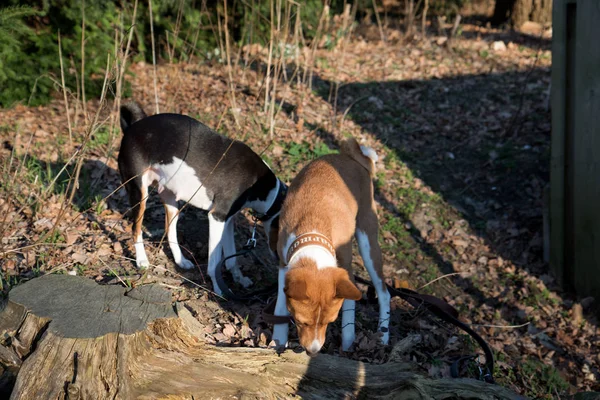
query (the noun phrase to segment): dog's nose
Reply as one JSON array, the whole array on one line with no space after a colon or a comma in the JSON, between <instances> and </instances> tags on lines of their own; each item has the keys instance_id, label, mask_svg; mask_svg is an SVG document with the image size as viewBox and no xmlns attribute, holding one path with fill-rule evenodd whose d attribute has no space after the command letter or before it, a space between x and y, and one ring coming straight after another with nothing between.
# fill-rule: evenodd
<instances>
[{"instance_id":1,"label":"dog's nose","mask_svg":"<svg viewBox=\"0 0 600 400\"><path fill-rule=\"evenodd\" d=\"M310 346L306 347L306 351L309 356L313 356L317 354L320 350L322 346L322 345L319 341L315 339L311 344Z\"/></svg>"}]
</instances>

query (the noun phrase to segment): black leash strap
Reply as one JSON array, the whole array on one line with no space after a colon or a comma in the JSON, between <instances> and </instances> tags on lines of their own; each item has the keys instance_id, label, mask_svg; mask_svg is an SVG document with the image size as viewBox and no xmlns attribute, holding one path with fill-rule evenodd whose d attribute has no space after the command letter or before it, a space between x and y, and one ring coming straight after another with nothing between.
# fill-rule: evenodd
<instances>
[{"instance_id":1,"label":"black leash strap","mask_svg":"<svg viewBox=\"0 0 600 400\"><path fill-rule=\"evenodd\" d=\"M231 290L225 282L222 275L223 267L228 259L236 257L245 256L250 253L255 249L257 244L256 235L257 223L259 219L255 216L253 216L253 226L251 238L247 242L240 251L234 254L223 258L216 267L215 275L216 283L221 291L222 292L222 296L228 300L240 301L254 299L258 296L271 293L274 291L274 287L261 290L245 296L237 295Z\"/></svg>"},{"instance_id":2,"label":"black leash strap","mask_svg":"<svg viewBox=\"0 0 600 400\"><path fill-rule=\"evenodd\" d=\"M423 306L430 312L444 321L456 326L470 335L480 346L483 350L485 355L485 370L480 369L480 379L488 383L494 383L493 375L494 367L494 361L493 354L489 346L484 339L466 324L458 319L458 311L441 299L430 295L420 294L412 290L403 288L397 289L387 285L388 290L391 296L397 296L403 299L416 308ZM455 362L451 367L451 372L453 377L458 377L459 363L466 359L463 357ZM356 281L367 285L372 286L371 282L361 278L362 277L355 276ZM473 360L477 356L469 356Z\"/></svg>"}]
</instances>

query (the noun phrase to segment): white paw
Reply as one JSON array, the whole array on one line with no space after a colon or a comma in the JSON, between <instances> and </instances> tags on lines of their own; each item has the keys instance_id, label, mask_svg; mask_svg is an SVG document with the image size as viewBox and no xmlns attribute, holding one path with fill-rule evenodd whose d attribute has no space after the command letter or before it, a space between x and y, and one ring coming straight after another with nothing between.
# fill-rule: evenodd
<instances>
[{"instance_id":1,"label":"white paw","mask_svg":"<svg viewBox=\"0 0 600 400\"><path fill-rule=\"evenodd\" d=\"M145 258L140 258L136 260L136 264L139 269L147 269L150 265L149 261L148 259L144 257Z\"/></svg>"},{"instance_id":2,"label":"white paw","mask_svg":"<svg viewBox=\"0 0 600 400\"><path fill-rule=\"evenodd\" d=\"M389 332L382 332L381 340L384 345L388 345L389 341Z\"/></svg>"},{"instance_id":3,"label":"white paw","mask_svg":"<svg viewBox=\"0 0 600 400\"><path fill-rule=\"evenodd\" d=\"M182 258L177 264L178 266L183 269L191 269L195 267L194 263L191 261L183 257Z\"/></svg>"},{"instance_id":4,"label":"white paw","mask_svg":"<svg viewBox=\"0 0 600 400\"><path fill-rule=\"evenodd\" d=\"M241 285L245 288L247 288L253 285L253 281L249 278L244 276L241 276L237 281L237 283Z\"/></svg>"},{"instance_id":5,"label":"white paw","mask_svg":"<svg viewBox=\"0 0 600 400\"><path fill-rule=\"evenodd\" d=\"M275 342L274 345L268 347L272 347L280 349L282 348L286 348L288 344L287 342L288 338L288 324L275 324L274 326L272 339L271 343Z\"/></svg>"},{"instance_id":6,"label":"white paw","mask_svg":"<svg viewBox=\"0 0 600 400\"><path fill-rule=\"evenodd\" d=\"M345 352L349 351L350 348L354 342L355 338L354 335L351 337L346 337L342 336L342 350Z\"/></svg>"}]
</instances>

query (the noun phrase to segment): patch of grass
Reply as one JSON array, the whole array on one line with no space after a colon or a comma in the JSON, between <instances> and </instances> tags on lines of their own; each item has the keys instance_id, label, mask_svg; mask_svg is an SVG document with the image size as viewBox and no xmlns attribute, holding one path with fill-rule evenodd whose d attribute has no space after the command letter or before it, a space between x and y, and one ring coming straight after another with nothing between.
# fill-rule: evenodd
<instances>
[{"instance_id":1,"label":"patch of grass","mask_svg":"<svg viewBox=\"0 0 600 400\"><path fill-rule=\"evenodd\" d=\"M551 292L546 288L541 289L532 281L526 282L530 295L525 298L524 303L529 306L533 307L537 309L541 304L546 304L550 303L554 306L558 305L559 301L554 297L553 297Z\"/></svg>"},{"instance_id":2,"label":"patch of grass","mask_svg":"<svg viewBox=\"0 0 600 400\"><path fill-rule=\"evenodd\" d=\"M318 68L326 69L330 68L330 65L328 59L324 57L317 57L316 60L316 64Z\"/></svg>"},{"instance_id":3,"label":"patch of grass","mask_svg":"<svg viewBox=\"0 0 600 400\"><path fill-rule=\"evenodd\" d=\"M384 164L387 170L394 170L399 167L403 164L398 155L395 151L391 150L388 150L387 154L384 159Z\"/></svg>"},{"instance_id":4,"label":"patch of grass","mask_svg":"<svg viewBox=\"0 0 600 400\"><path fill-rule=\"evenodd\" d=\"M374 184L376 189L382 189L385 185L385 173L382 171L376 173Z\"/></svg>"},{"instance_id":5,"label":"patch of grass","mask_svg":"<svg viewBox=\"0 0 600 400\"><path fill-rule=\"evenodd\" d=\"M391 244L383 242L383 236L380 235L381 248L386 251L395 253L399 264L404 265L412 265L416 263L415 254L415 250L416 244L409 231L405 227L404 221L397 217L390 217L381 227L381 231L389 232L396 240L396 242Z\"/></svg>"},{"instance_id":6,"label":"patch of grass","mask_svg":"<svg viewBox=\"0 0 600 400\"><path fill-rule=\"evenodd\" d=\"M111 132L110 128L103 126L97 130L91 137L88 143L88 145L91 149L95 149L100 148L107 145L118 135L118 131L115 130Z\"/></svg>"},{"instance_id":7,"label":"patch of grass","mask_svg":"<svg viewBox=\"0 0 600 400\"><path fill-rule=\"evenodd\" d=\"M412 216L420 205L426 203L430 200L429 196L418 190L408 187L401 187L396 190L396 194L398 201L398 208L400 212L408 218Z\"/></svg>"},{"instance_id":8,"label":"patch of grass","mask_svg":"<svg viewBox=\"0 0 600 400\"><path fill-rule=\"evenodd\" d=\"M288 154L290 163L293 165L313 160L324 155L336 153L336 151L332 150L323 142L319 142L313 145L308 142L304 141L299 143L295 142L291 143L287 149L287 154Z\"/></svg>"},{"instance_id":9,"label":"patch of grass","mask_svg":"<svg viewBox=\"0 0 600 400\"><path fill-rule=\"evenodd\" d=\"M563 378L555 368L533 359L529 359L520 365L518 371L523 381L527 383L525 386L526 390L525 395L532 398L541 399L551 399L555 398L556 393L563 393L569 388L569 384Z\"/></svg>"},{"instance_id":10,"label":"patch of grass","mask_svg":"<svg viewBox=\"0 0 600 400\"><path fill-rule=\"evenodd\" d=\"M62 235L59 231L55 229L55 230L46 236L45 234L41 236L45 236L45 238L44 243L53 244L65 243L66 241L64 235Z\"/></svg>"},{"instance_id":11,"label":"patch of grass","mask_svg":"<svg viewBox=\"0 0 600 400\"><path fill-rule=\"evenodd\" d=\"M6 187L20 198L17 200L23 204L29 204L37 213L43 205L43 200L46 193L64 196L71 190L76 168L75 164L65 165L64 161L50 162L46 162L34 157L29 156L18 158L24 168L24 182L27 186L28 197L20 194L25 190L16 182L13 187ZM88 209L98 204L98 196L94 197L92 191L90 175L89 169L84 167L80 172L78 182L78 188L74 199L74 208L79 211ZM31 195L32 192L37 195Z\"/></svg>"},{"instance_id":12,"label":"patch of grass","mask_svg":"<svg viewBox=\"0 0 600 400\"><path fill-rule=\"evenodd\" d=\"M17 127L16 125L4 124L0 124L0 133L5 134L3 133L8 133L12 131L16 131Z\"/></svg>"}]
</instances>

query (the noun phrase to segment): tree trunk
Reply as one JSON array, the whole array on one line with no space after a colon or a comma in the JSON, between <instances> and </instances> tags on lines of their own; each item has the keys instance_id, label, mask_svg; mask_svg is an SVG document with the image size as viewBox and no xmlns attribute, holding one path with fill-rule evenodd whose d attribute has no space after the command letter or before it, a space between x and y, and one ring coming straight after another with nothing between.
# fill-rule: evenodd
<instances>
[{"instance_id":1,"label":"tree trunk","mask_svg":"<svg viewBox=\"0 0 600 400\"><path fill-rule=\"evenodd\" d=\"M494 13L491 20L492 24L497 26L510 21L512 26L516 29L520 29L524 23L529 21L544 24L551 23L552 19L552 0L497 0L495 4Z\"/></svg>"},{"instance_id":2,"label":"tree trunk","mask_svg":"<svg viewBox=\"0 0 600 400\"><path fill-rule=\"evenodd\" d=\"M534 0L534 6L531 14L530 21L537 22L541 24L550 24L552 21L552 0Z\"/></svg>"},{"instance_id":3,"label":"tree trunk","mask_svg":"<svg viewBox=\"0 0 600 400\"><path fill-rule=\"evenodd\" d=\"M505 23L509 20L511 12L515 2L515 0L496 0L494 11L491 21L492 25L497 26Z\"/></svg>"},{"instance_id":4,"label":"tree trunk","mask_svg":"<svg viewBox=\"0 0 600 400\"><path fill-rule=\"evenodd\" d=\"M288 351L279 356L270 349L218 347L204 343L203 326L180 304L172 305L169 292L157 286L142 286L129 291L117 286L101 286L88 279L64 275L47 275L14 288L0 315L0 374L0 382L8 394L12 388L11 399L144 399L167 398L171 399L246 398L285 398L295 396L326 399L343 397L433 399L516 399L520 397L501 387L470 379L429 379L410 364L392 362L381 365L372 365L322 354L314 358Z\"/></svg>"}]
</instances>

